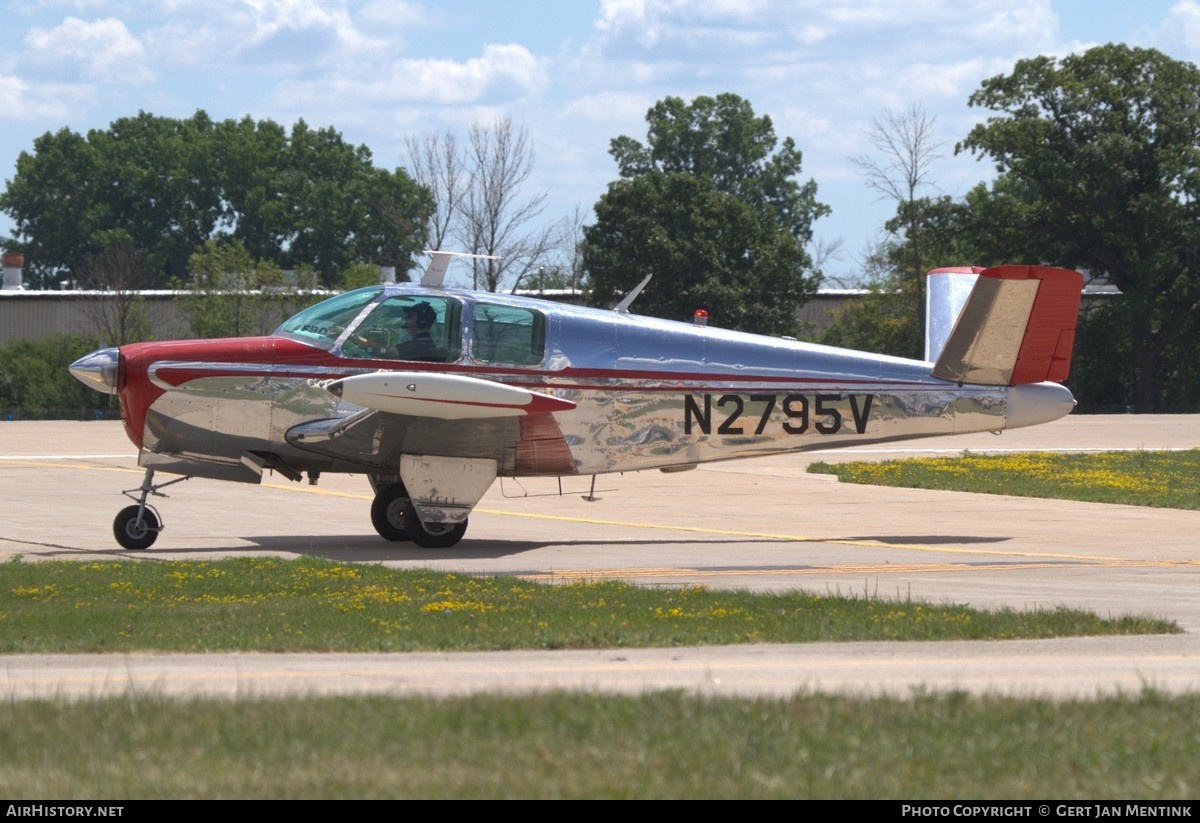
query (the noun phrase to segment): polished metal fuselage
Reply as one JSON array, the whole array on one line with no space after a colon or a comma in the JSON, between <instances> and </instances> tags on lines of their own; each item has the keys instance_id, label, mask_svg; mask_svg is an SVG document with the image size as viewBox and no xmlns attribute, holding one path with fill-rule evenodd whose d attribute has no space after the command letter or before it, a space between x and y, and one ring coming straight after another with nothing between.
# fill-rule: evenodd
<instances>
[{"instance_id":1,"label":"polished metal fuselage","mask_svg":"<svg viewBox=\"0 0 1200 823\"><path fill-rule=\"evenodd\" d=\"M496 459L498 476L591 474L657 468L681 468L705 462L797 450L822 449L932 435L1004 430L1010 387L961 386L931 377L928 363L639 316L506 296L438 289L434 293L463 303L462 358L446 364L418 364L345 357L341 344L355 331L353 322L327 349L284 336L254 340L262 355L227 356L220 345L144 344L124 349L128 381L142 379L153 385L144 415L126 415L143 429L130 435L142 448L141 464L179 473L257 482L265 467L290 473L336 471L381 474L393 472L403 454ZM325 389L333 379L380 370L440 371L516 385L575 402L574 410L521 418L462 421L388 414L345 403ZM536 364L509 365L477 361L472 355L471 306L478 302L531 308L545 317L545 356ZM408 285L388 288L382 296L422 290Z\"/></svg>"}]
</instances>

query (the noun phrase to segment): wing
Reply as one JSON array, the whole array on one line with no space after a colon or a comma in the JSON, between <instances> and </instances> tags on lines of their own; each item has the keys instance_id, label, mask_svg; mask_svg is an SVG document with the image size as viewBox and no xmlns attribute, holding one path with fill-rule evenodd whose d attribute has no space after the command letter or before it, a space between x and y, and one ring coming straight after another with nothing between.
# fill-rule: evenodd
<instances>
[{"instance_id":1,"label":"wing","mask_svg":"<svg viewBox=\"0 0 1200 823\"><path fill-rule=\"evenodd\" d=\"M326 387L332 393L347 402L379 411L405 415L425 416L446 420L516 417L532 414L572 410L577 405L573 402L519 387L466 376L428 372L394 372L389 371L352 376L332 383Z\"/></svg>"},{"instance_id":2,"label":"wing","mask_svg":"<svg viewBox=\"0 0 1200 823\"><path fill-rule=\"evenodd\" d=\"M367 468L394 469L403 454L428 454L459 458L486 458L496 460L500 473L541 474L575 474L575 465L552 413L576 408L571 401L518 387L466 376L423 372L380 372L343 378L325 387L346 402L363 408L350 416L317 420L292 427L285 437L293 446Z\"/></svg>"}]
</instances>

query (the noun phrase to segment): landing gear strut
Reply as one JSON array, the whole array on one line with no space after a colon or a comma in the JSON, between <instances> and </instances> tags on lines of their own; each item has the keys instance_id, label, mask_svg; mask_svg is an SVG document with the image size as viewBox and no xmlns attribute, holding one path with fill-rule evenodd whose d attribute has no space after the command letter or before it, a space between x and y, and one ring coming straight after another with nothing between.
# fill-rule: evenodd
<instances>
[{"instance_id":1,"label":"landing gear strut","mask_svg":"<svg viewBox=\"0 0 1200 823\"><path fill-rule=\"evenodd\" d=\"M147 469L140 488L122 491L125 496L137 501L136 505L128 506L120 511L113 522L113 530L116 541L126 550L144 550L153 545L162 529L161 521L156 511L145 502L150 495L166 497L159 489L190 478L181 477L166 483L153 484L154 469Z\"/></svg>"}]
</instances>

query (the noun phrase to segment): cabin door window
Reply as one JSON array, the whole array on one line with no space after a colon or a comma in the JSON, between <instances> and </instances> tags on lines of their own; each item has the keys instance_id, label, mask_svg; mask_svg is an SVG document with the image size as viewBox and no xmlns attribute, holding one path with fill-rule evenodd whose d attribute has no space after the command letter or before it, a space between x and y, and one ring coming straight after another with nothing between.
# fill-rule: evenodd
<instances>
[{"instance_id":1,"label":"cabin door window","mask_svg":"<svg viewBox=\"0 0 1200 823\"><path fill-rule=\"evenodd\" d=\"M473 331L471 341L471 355L477 362L519 365L536 365L542 362L545 352L545 318L541 313L524 308L486 303L477 303L473 308Z\"/></svg>"}]
</instances>

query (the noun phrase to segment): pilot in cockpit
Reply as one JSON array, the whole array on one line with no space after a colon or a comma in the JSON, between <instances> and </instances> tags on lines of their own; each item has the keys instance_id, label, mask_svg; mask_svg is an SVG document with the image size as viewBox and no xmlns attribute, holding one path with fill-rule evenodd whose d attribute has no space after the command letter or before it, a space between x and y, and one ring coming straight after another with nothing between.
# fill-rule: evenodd
<instances>
[{"instance_id":1,"label":"pilot in cockpit","mask_svg":"<svg viewBox=\"0 0 1200 823\"><path fill-rule=\"evenodd\" d=\"M411 337L407 340L396 345L396 357L407 360L444 360L444 354L438 348L431 334L431 328L436 319L436 312L428 302L420 302L406 308L402 329Z\"/></svg>"}]
</instances>

